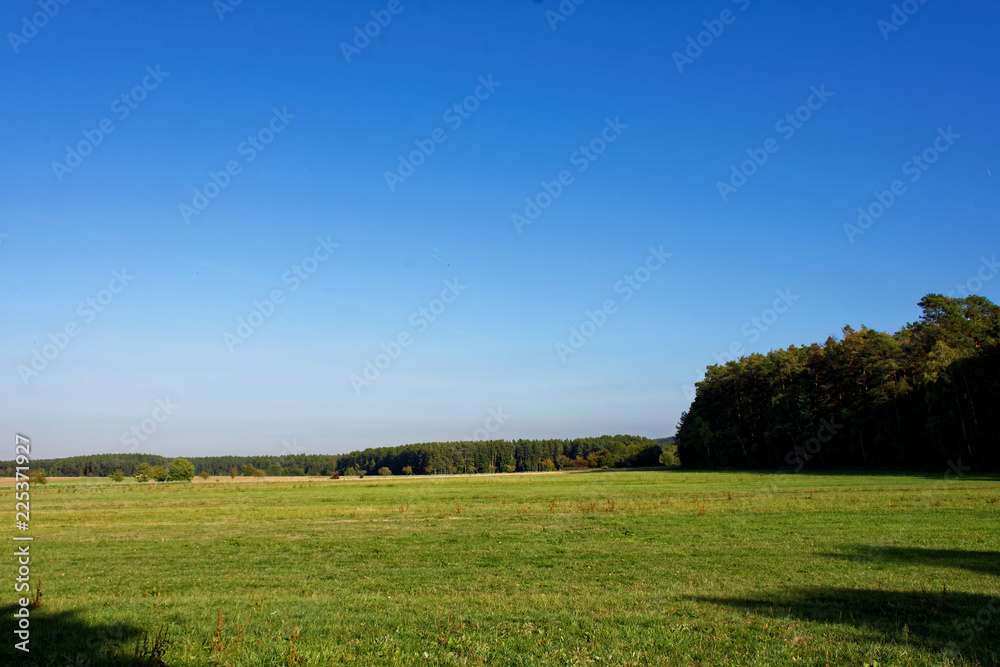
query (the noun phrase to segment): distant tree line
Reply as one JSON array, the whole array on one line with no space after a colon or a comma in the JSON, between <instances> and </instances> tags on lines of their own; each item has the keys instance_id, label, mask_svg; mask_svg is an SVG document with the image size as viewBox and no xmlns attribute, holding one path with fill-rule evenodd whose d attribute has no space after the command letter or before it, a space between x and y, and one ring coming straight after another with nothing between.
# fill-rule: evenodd
<instances>
[{"instance_id":1,"label":"distant tree line","mask_svg":"<svg viewBox=\"0 0 1000 667\"><path fill-rule=\"evenodd\" d=\"M843 341L830 338L825 343L755 354L707 368L690 409L682 414L677 433L678 453L684 467L903 468L944 470L950 463L977 470L1000 470L1000 320L1000 308L984 297L951 298L931 293L919 301L923 316L892 335L869 329L844 328Z\"/></svg>"},{"instance_id":2,"label":"distant tree line","mask_svg":"<svg viewBox=\"0 0 1000 667\"><path fill-rule=\"evenodd\" d=\"M673 466L676 447L637 436L618 435L568 440L538 440L439 442L367 449L339 455L228 456L188 457L196 475L271 476L332 475L336 473L351 475L379 472L383 474L444 474L539 471L578 468L658 466L663 462ZM147 454L98 454L54 459L40 459L32 462L33 467L44 468L49 476L110 476L119 470L124 476L133 477L138 473L156 480L160 470L169 471L171 461L162 456ZM0 462L0 474L13 475L14 461Z\"/></svg>"}]
</instances>

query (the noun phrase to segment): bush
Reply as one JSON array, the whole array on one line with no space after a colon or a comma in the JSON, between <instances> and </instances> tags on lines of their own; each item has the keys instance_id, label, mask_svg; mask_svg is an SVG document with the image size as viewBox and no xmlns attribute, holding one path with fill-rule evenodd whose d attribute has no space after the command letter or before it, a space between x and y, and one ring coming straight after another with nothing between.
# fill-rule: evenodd
<instances>
[{"instance_id":1,"label":"bush","mask_svg":"<svg viewBox=\"0 0 1000 667\"><path fill-rule=\"evenodd\" d=\"M124 479L124 473L120 470L116 470L109 475L110 479L115 482L122 482Z\"/></svg>"},{"instance_id":2,"label":"bush","mask_svg":"<svg viewBox=\"0 0 1000 667\"><path fill-rule=\"evenodd\" d=\"M194 467L191 462L184 458L175 458L169 466L169 470L166 478L173 481L191 481L194 475Z\"/></svg>"},{"instance_id":3,"label":"bush","mask_svg":"<svg viewBox=\"0 0 1000 667\"><path fill-rule=\"evenodd\" d=\"M210 473L206 470L202 470L199 474L200 477L204 480L208 480L210 476Z\"/></svg>"},{"instance_id":4,"label":"bush","mask_svg":"<svg viewBox=\"0 0 1000 667\"><path fill-rule=\"evenodd\" d=\"M238 473L238 469L235 467L231 467L229 471L231 478L235 479Z\"/></svg>"},{"instance_id":5,"label":"bush","mask_svg":"<svg viewBox=\"0 0 1000 667\"><path fill-rule=\"evenodd\" d=\"M556 464L550 459L546 459L541 462L541 468L545 471L556 471Z\"/></svg>"},{"instance_id":6,"label":"bush","mask_svg":"<svg viewBox=\"0 0 1000 667\"><path fill-rule=\"evenodd\" d=\"M680 463L677 454L677 446L672 444L662 446L663 451L659 460L662 465L667 466L678 466Z\"/></svg>"},{"instance_id":7,"label":"bush","mask_svg":"<svg viewBox=\"0 0 1000 667\"><path fill-rule=\"evenodd\" d=\"M252 476L257 477L264 477L268 475L267 471L259 469L253 469L252 472Z\"/></svg>"},{"instance_id":8,"label":"bush","mask_svg":"<svg viewBox=\"0 0 1000 667\"><path fill-rule=\"evenodd\" d=\"M152 470L149 464L144 461L137 466L136 471L133 476L137 482L142 483L149 481L152 476Z\"/></svg>"},{"instance_id":9,"label":"bush","mask_svg":"<svg viewBox=\"0 0 1000 667\"><path fill-rule=\"evenodd\" d=\"M378 470L378 474L382 476L392 476L392 471L387 467L382 467Z\"/></svg>"},{"instance_id":10,"label":"bush","mask_svg":"<svg viewBox=\"0 0 1000 667\"><path fill-rule=\"evenodd\" d=\"M413 474L413 470L411 466L404 466L402 469L403 474L407 475L411 475Z\"/></svg>"},{"instance_id":11,"label":"bush","mask_svg":"<svg viewBox=\"0 0 1000 667\"><path fill-rule=\"evenodd\" d=\"M150 468L150 472L149 477L154 480L161 482L166 481L168 477L168 473L166 469L162 466L154 466Z\"/></svg>"},{"instance_id":12,"label":"bush","mask_svg":"<svg viewBox=\"0 0 1000 667\"><path fill-rule=\"evenodd\" d=\"M335 480L339 480L340 478L340 473L335 471L331 476L331 479Z\"/></svg>"},{"instance_id":13,"label":"bush","mask_svg":"<svg viewBox=\"0 0 1000 667\"><path fill-rule=\"evenodd\" d=\"M44 468L39 468L30 471L28 476L29 484L47 484L47 479L46 472Z\"/></svg>"},{"instance_id":14,"label":"bush","mask_svg":"<svg viewBox=\"0 0 1000 667\"><path fill-rule=\"evenodd\" d=\"M242 475L247 476L252 476L255 474L255 470L254 466L248 463L242 466L241 471Z\"/></svg>"}]
</instances>

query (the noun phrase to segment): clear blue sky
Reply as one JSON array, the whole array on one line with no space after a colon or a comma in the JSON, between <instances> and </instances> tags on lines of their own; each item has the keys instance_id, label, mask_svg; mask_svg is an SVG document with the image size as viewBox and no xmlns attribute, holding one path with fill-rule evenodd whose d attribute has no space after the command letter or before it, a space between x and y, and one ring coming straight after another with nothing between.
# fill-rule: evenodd
<instances>
[{"instance_id":1,"label":"clear blue sky","mask_svg":"<svg viewBox=\"0 0 1000 667\"><path fill-rule=\"evenodd\" d=\"M434 440L571 437L617 433L669 436L705 368L734 344L746 354L827 339L848 324L892 331L917 317L920 296L966 285L1000 249L998 218L1000 79L996 41L1000 8L984 1L927 2L903 22L890 2L768 3L752 0L677 3L585 1L561 21L557 2L262 2L70 2L64 5L16 0L0 7L4 145L0 162L1 432L31 435L37 457L134 450L167 455L321 453ZM844 229L896 182L900 195L860 234ZM517 223L544 187L558 193L530 224ZM996 302L1000 297L996 268L974 289ZM435 148L412 172L398 161L419 146ZM385 366L370 384L362 384L367 360ZM762 165L748 164L745 183L731 171L755 155ZM591 311L601 324L574 338ZM261 325L243 338L239 317ZM281 304L263 305L277 289Z\"/></svg>"}]
</instances>

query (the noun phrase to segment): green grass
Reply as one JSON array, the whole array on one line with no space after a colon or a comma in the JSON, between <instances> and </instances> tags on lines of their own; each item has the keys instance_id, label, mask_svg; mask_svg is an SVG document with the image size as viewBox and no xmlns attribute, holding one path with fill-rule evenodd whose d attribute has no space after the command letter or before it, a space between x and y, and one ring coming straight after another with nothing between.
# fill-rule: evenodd
<instances>
[{"instance_id":1,"label":"green grass","mask_svg":"<svg viewBox=\"0 0 1000 667\"><path fill-rule=\"evenodd\" d=\"M649 470L571 474L280 482L143 484L67 480L32 488L33 576L42 576L43 606L32 613L32 656L41 664L104 664L108 657L148 653L158 631L167 632L166 665L396 664L491 665L992 665L1000 662L1000 479L970 475L946 482L942 475L774 474ZM9 623L12 588L5 584L2 600ZM13 508L13 488L3 487L4 503ZM12 653L9 632L1 655Z\"/></svg>"}]
</instances>

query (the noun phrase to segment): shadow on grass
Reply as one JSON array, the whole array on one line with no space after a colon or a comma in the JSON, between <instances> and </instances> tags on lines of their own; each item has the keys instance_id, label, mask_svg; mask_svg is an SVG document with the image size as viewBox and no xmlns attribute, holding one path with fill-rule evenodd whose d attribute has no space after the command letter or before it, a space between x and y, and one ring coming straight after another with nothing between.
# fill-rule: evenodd
<instances>
[{"instance_id":1,"label":"shadow on grass","mask_svg":"<svg viewBox=\"0 0 1000 667\"><path fill-rule=\"evenodd\" d=\"M871 632L874 639L920 647L929 651L959 656L971 662L989 665L1000 664L1000 598L968 593L866 590L829 587L811 587L795 589L759 599L715 597L692 597L693 600L727 606L775 618L793 618L812 622L849 625Z\"/></svg>"},{"instance_id":2,"label":"shadow on grass","mask_svg":"<svg viewBox=\"0 0 1000 667\"><path fill-rule=\"evenodd\" d=\"M28 654L16 648L14 644L23 640L10 631L19 629L19 621L13 614L22 608L15 605L0 606L0 615L4 620L3 624L8 630L0 648L0 663L8 665L47 665L91 667L118 665L129 667L147 667L165 664L156 658L151 658L141 644L148 648L152 639L138 627L122 624L93 624L82 620L78 610L50 613L43 607L38 609L30 608Z\"/></svg>"},{"instance_id":3,"label":"shadow on grass","mask_svg":"<svg viewBox=\"0 0 1000 667\"><path fill-rule=\"evenodd\" d=\"M842 558L858 561L889 561L897 563L959 569L1000 577L1000 552L950 549L940 549L913 547L872 547L868 545L847 545L845 553L823 553L819 555L834 558Z\"/></svg>"}]
</instances>

